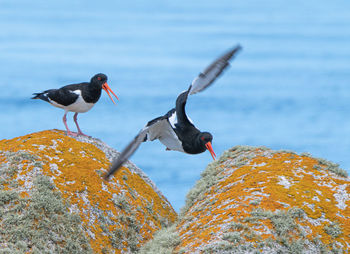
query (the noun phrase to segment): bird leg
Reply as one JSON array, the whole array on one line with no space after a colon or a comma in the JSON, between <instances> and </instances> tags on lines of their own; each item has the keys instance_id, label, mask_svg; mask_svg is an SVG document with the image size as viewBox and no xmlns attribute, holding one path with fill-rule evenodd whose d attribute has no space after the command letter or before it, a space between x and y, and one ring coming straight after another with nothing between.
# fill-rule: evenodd
<instances>
[{"instance_id":1,"label":"bird leg","mask_svg":"<svg viewBox=\"0 0 350 254\"><path fill-rule=\"evenodd\" d=\"M63 121L67 131L67 135L76 136L78 135L74 133L69 130L66 120L67 120L66 117L67 113L69 112L67 111L66 111L63 117Z\"/></svg>"},{"instance_id":2,"label":"bird leg","mask_svg":"<svg viewBox=\"0 0 350 254\"><path fill-rule=\"evenodd\" d=\"M85 134L81 131L81 130L79 126L77 121L77 117L78 113L75 113L73 118L78 130L78 135L89 136Z\"/></svg>"}]
</instances>

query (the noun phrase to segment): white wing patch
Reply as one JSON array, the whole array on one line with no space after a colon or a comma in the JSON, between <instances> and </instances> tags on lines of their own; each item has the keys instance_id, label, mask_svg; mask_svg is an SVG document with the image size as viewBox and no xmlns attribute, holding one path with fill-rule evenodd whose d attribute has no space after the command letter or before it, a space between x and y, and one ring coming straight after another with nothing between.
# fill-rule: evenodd
<instances>
[{"instance_id":1,"label":"white wing patch","mask_svg":"<svg viewBox=\"0 0 350 254\"><path fill-rule=\"evenodd\" d=\"M175 124L176 125L178 123L177 118L176 111L168 118L169 120L169 122L173 128L176 128ZM188 119L190 123L192 123L194 125L193 121L187 116Z\"/></svg>"},{"instance_id":2,"label":"white wing patch","mask_svg":"<svg viewBox=\"0 0 350 254\"><path fill-rule=\"evenodd\" d=\"M165 145L168 149L177 151L184 152L182 145L182 142L179 140L168 119L165 119L157 121L150 126L148 127L147 140L152 141L158 138L160 142ZM175 115L176 118L176 113L171 116ZM175 119L173 118L174 119L173 124L175 120Z\"/></svg>"},{"instance_id":3,"label":"white wing patch","mask_svg":"<svg viewBox=\"0 0 350 254\"><path fill-rule=\"evenodd\" d=\"M169 122L173 128L176 128L175 124L177 124L177 118L176 111L168 118L169 120Z\"/></svg>"},{"instance_id":4,"label":"white wing patch","mask_svg":"<svg viewBox=\"0 0 350 254\"><path fill-rule=\"evenodd\" d=\"M168 122L165 122L163 126L162 134L159 138L159 141L167 147L168 149L177 151L184 152L182 145L182 143L177 136L171 125L170 126Z\"/></svg>"}]
</instances>

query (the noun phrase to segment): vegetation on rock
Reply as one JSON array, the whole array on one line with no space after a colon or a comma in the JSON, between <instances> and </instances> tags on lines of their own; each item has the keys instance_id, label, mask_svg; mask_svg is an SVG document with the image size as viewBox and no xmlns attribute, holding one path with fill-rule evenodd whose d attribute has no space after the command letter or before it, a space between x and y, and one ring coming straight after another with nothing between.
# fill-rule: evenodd
<instances>
[{"instance_id":1,"label":"vegetation on rock","mask_svg":"<svg viewBox=\"0 0 350 254\"><path fill-rule=\"evenodd\" d=\"M38 253L96 253L135 252L146 242L153 237L153 233L175 221L177 215L165 197L155 188L153 183L138 169L133 164L129 163L114 177L108 182L104 181L101 176L109 167L110 159L117 153L97 139L88 138L77 138L81 141L67 136L61 131L52 130L35 133L9 140L0 140L0 179L1 183L0 196L0 247L2 252L15 253L31 252Z\"/></svg>"},{"instance_id":2,"label":"vegetation on rock","mask_svg":"<svg viewBox=\"0 0 350 254\"><path fill-rule=\"evenodd\" d=\"M181 212L176 228L170 231L173 237L180 237L180 242L171 250L176 253L330 253L342 253L350 250L350 180L344 170L340 169L337 165L325 160L312 158L309 154L298 155L288 151L275 151L265 148L258 148L242 146L237 146L224 153L216 162L211 163L203 173L201 178L187 196L186 204ZM164 234L162 238L167 239Z\"/></svg>"}]
</instances>

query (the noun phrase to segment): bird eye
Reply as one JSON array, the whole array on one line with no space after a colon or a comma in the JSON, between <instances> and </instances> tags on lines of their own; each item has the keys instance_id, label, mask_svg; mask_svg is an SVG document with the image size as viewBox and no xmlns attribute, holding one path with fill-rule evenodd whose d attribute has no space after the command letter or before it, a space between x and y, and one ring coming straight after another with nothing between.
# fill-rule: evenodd
<instances>
[{"instance_id":1,"label":"bird eye","mask_svg":"<svg viewBox=\"0 0 350 254\"><path fill-rule=\"evenodd\" d=\"M101 79L101 77L96 78L100 81Z\"/></svg>"},{"instance_id":2,"label":"bird eye","mask_svg":"<svg viewBox=\"0 0 350 254\"><path fill-rule=\"evenodd\" d=\"M204 137L202 137L201 138L204 142Z\"/></svg>"}]
</instances>

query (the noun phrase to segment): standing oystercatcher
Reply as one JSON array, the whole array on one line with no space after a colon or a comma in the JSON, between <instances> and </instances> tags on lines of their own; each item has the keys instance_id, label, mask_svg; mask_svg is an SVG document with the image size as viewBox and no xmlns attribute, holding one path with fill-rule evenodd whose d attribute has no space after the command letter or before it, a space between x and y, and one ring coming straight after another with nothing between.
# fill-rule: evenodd
<instances>
[{"instance_id":1,"label":"standing oystercatcher","mask_svg":"<svg viewBox=\"0 0 350 254\"><path fill-rule=\"evenodd\" d=\"M188 96L194 94L203 90L212 84L217 77L229 66L229 60L242 48L238 45L217 59L195 78L187 91L182 92L177 98L176 103L176 107L163 116L154 119L148 122L145 126L114 161L109 171L104 177L106 180L122 166L125 161L135 152L142 142L151 141L157 139L166 146L166 150L174 150L190 154L197 154L208 150L215 161L216 156L213 150L211 143L213 136L208 132L202 132L196 128L192 122L187 116L185 111L185 107Z\"/></svg>"},{"instance_id":2,"label":"standing oystercatcher","mask_svg":"<svg viewBox=\"0 0 350 254\"><path fill-rule=\"evenodd\" d=\"M77 84L73 84L62 87L58 89L50 89L40 93L34 93L32 99L41 99L48 102L53 106L61 108L65 110L65 113L63 117L63 121L65 126L67 130L67 135L75 136L80 135L87 136L80 129L77 121L77 117L78 113L83 113L89 111L95 104L99 99L101 95L101 89L105 90L112 101L115 105L115 103L113 99L109 92L111 92L118 100L118 98L108 85L107 82L107 75L100 73L91 78L90 82L85 82ZM75 113L73 118L78 130L78 134L71 132L68 127L66 121L66 114L70 111Z\"/></svg>"}]
</instances>

